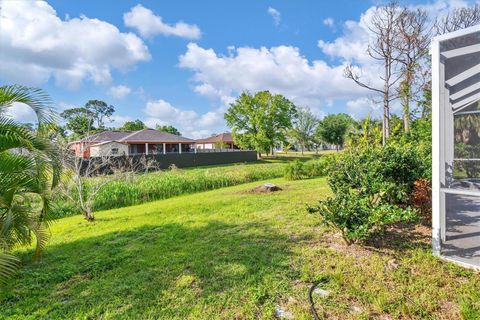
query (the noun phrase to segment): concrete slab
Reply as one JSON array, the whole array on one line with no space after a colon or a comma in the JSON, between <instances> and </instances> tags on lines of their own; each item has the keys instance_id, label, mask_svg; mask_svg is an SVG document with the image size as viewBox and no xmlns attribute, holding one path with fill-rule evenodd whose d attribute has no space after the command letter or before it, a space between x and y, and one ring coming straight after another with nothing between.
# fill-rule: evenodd
<instances>
[{"instance_id":1,"label":"concrete slab","mask_svg":"<svg viewBox=\"0 0 480 320\"><path fill-rule=\"evenodd\" d=\"M462 263L480 267L480 197L451 194L446 194L446 240L442 247L442 255L446 258L457 261Z\"/></svg>"}]
</instances>

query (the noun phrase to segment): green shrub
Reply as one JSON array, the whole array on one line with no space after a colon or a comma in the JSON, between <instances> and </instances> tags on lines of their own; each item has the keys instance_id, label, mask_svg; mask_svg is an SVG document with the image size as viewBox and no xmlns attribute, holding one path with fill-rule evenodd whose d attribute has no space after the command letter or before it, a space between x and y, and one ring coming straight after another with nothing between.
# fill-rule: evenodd
<instances>
[{"instance_id":1,"label":"green shrub","mask_svg":"<svg viewBox=\"0 0 480 320\"><path fill-rule=\"evenodd\" d=\"M416 219L417 215L415 210L407 209L383 202L380 195L370 196L371 197L361 196L352 190L351 192L337 194L336 197L330 197L320 202L317 206L308 208L309 213L318 213L322 218L322 222L326 225L330 226L341 232L343 238L349 244L358 241L362 241L367 239L373 234L382 232L387 225L398 222L412 221Z\"/></svg>"},{"instance_id":2,"label":"green shrub","mask_svg":"<svg viewBox=\"0 0 480 320\"><path fill-rule=\"evenodd\" d=\"M285 168L285 172L284 177L288 180L298 180L312 178L325 175L330 159L330 157L326 156L319 159L311 160L304 162L297 159L289 163Z\"/></svg>"},{"instance_id":3,"label":"green shrub","mask_svg":"<svg viewBox=\"0 0 480 320\"><path fill-rule=\"evenodd\" d=\"M306 175L310 178L321 176L323 176L327 174L327 169L332 158L331 156L324 156L318 159L312 160L306 162L304 168Z\"/></svg>"},{"instance_id":4,"label":"green shrub","mask_svg":"<svg viewBox=\"0 0 480 320\"><path fill-rule=\"evenodd\" d=\"M288 180L296 180L305 179L306 177L305 166L303 162L297 159L287 164L285 169L285 173L284 177Z\"/></svg>"},{"instance_id":5,"label":"green shrub","mask_svg":"<svg viewBox=\"0 0 480 320\"><path fill-rule=\"evenodd\" d=\"M332 226L341 231L345 240L349 243L359 240L365 240L374 233L381 231L389 224L402 221L410 221L416 217L417 213L408 207L411 199L410 195L414 182L428 174L423 161L419 155L418 149L410 145L390 144L383 147L373 147L352 149L333 157L327 162L328 183L336 196L320 202L318 206L310 207L308 211L320 214L325 224Z\"/></svg>"},{"instance_id":6,"label":"green shrub","mask_svg":"<svg viewBox=\"0 0 480 320\"><path fill-rule=\"evenodd\" d=\"M401 147L392 145L388 145L384 147L376 147L350 150L333 158L328 167L328 181L331 188L335 194L345 193L352 189L358 190L360 196L371 196L380 193L385 193L384 197L389 203L404 204L408 203L410 192L414 182L418 179L423 177L425 173L422 162L416 150L410 147Z\"/></svg>"}]
</instances>

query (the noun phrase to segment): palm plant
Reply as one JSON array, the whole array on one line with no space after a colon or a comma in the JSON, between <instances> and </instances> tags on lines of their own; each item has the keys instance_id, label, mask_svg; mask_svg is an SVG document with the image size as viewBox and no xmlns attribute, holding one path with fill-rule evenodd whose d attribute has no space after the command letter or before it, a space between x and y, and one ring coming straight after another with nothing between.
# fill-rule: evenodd
<instances>
[{"instance_id":1,"label":"palm plant","mask_svg":"<svg viewBox=\"0 0 480 320\"><path fill-rule=\"evenodd\" d=\"M58 183L60 176L60 163L57 151L47 134L54 124L55 117L49 106L51 102L47 94L41 90L17 85L0 87L0 231L0 283L5 281L15 271L19 260L10 253L15 246L28 245L34 240L36 241L35 258L45 245L49 235L48 230L47 214L49 210L49 192ZM9 108L14 108L18 102L30 106L37 115L38 123L38 129L34 132L7 117L6 113Z\"/></svg>"}]
</instances>

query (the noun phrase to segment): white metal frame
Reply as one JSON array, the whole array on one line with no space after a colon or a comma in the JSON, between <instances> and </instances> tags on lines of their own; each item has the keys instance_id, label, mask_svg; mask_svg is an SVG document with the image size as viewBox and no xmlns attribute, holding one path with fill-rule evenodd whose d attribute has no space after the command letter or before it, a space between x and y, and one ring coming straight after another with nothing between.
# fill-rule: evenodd
<instances>
[{"instance_id":1,"label":"white metal frame","mask_svg":"<svg viewBox=\"0 0 480 320\"><path fill-rule=\"evenodd\" d=\"M445 41L475 33L480 31L480 25L442 35L434 38L431 45L432 67L432 158L432 248L434 255L461 265L466 267L470 267L480 269L479 266L455 260L451 258L442 257L441 252L442 244L445 240L446 226L445 194L450 193L480 196L479 192L442 189L442 184L446 185L446 173L445 163L450 160L453 164L453 159L446 159L445 157L454 152L448 153L444 149L453 147L453 114L449 98L458 99L474 91L480 84L476 84L466 88L459 92L451 96L445 87L445 83L450 84L454 84L471 76L476 73L480 73L480 64L463 72L459 75L448 80L444 79L444 67L441 61L442 58L447 59L480 51L480 44L473 45L440 53L440 44ZM472 102L479 98L476 94L474 97L467 98L452 105L458 112Z\"/></svg>"}]
</instances>

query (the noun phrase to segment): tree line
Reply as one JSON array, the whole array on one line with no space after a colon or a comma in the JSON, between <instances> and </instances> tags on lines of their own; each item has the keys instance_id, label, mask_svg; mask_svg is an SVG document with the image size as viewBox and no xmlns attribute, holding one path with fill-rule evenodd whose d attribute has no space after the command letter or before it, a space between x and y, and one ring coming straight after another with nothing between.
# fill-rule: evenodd
<instances>
[{"instance_id":1,"label":"tree line","mask_svg":"<svg viewBox=\"0 0 480 320\"><path fill-rule=\"evenodd\" d=\"M59 126L59 131L64 137L68 137L71 139L78 139L93 134L108 130L135 131L146 129L147 127L144 122L138 119L131 121L127 121L121 126L117 128L111 128L107 127L107 124L111 119L115 111L115 107L101 100L90 100L82 107L76 107L67 109L60 113L60 116L65 123L63 126ZM181 134L178 129L171 125L164 125L156 124L155 130L166 132L180 136Z\"/></svg>"},{"instance_id":2,"label":"tree line","mask_svg":"<svg viewBox=\"0 0 480 320\"><path fill-rule=\"evenodd\" d=\"M283 149L287 151L292 148L299 149L302 153L306 150L316 150L323 145L336 145L337 149L343 146L347 131L356 122L349 115L341 113L329 115L321 120L316 117L308 107L298 107L292 102L280 94L273 94L268 91L261 91L254 94L243 92L230 107L224 115L227 125L231 128L234 140L237 145L245 149L256 150L260 155L269 153L273 154L275 147L282 145Z\"/></svg>"}]
</instances>

